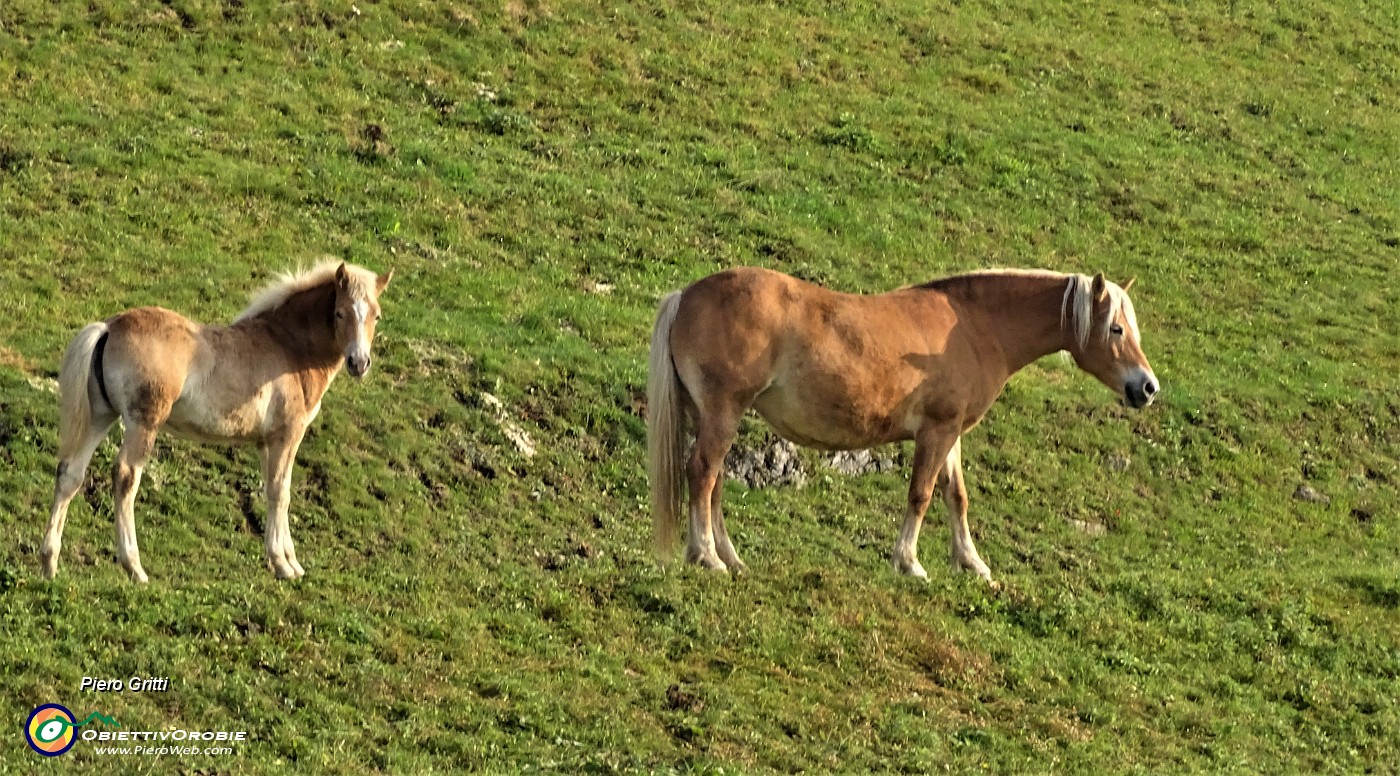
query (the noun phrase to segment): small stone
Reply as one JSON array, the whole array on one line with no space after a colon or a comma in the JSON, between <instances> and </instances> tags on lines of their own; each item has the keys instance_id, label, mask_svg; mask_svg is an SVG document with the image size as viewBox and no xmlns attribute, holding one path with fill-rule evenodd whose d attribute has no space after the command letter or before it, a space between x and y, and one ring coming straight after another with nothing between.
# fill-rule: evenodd
<instances>
[{"instance_id":1,"label":"small stone","mask_svg":"<svg viewBox=\"0 0 1400 776\"><path fill-rule=\"evenodd\" d=\"M482 401L493 413L494 419L504 434L526 458L532 458L536 453L536 446L528 433L511 419L502 401L490 393L482 392L480 396Z\"/></svg>"},{"instance_id":2,"label":"small stone","mask_svg":"<svg viewBox=\"0 0 1400 776\"><path fill-rule=\"evenodd\" d=\"M1323 494L1306 484L1300 484L1295 491L1293 495L1294 499L1310 503L1315 503L1326 504L1330 503L1330 497Z\"/></svg>"},{"instance_id":3,"label":"small stone","mask_svg":"<svg viewBox=\"0 0 1400 776\"><path fill-rule=\"evenodd\" d=\"M703 709L704 701L696 694L683 689L677 684L673 684L666 690L666 704L669 709L696 713Z\"/></svg>"},{"instance_id":4,"label":"small stone","mask_svg":"<svg viewBox=\"0 0 1400 776\"><path fill-rule=\"evenodd\" d=\"M796 446L780 438L761 448L754 449L735 446L726 457L725 470L727 475L745 483L749 488L759 488L774 485L786 485L803 486L808 478L798 454Z\"/></svg>"},{"instance_id":5,"label":"small stone","mask_svg":"<svg viewBox=\"0 0 1400 776\"><path fill-rule=\"evenodd\" d=\"M1107 532L1107 526L1101 522L1067 518L1067 522L1073 527L1091 536L1101 536Z\"/></svg>"},{"instance_id":6,"label":"small stone","mask_svg":"<svg viewBox=\"0 0 1400 776\"><path fill-rule=\"evenodd\" d=\"M845 475L853 476L877 472L884 472L893 470L897 468L897 462L887 454L878 454L868 449L852 451L840 451L827 456L825 462L827 466Z\"/></svg>"}]
</instances>

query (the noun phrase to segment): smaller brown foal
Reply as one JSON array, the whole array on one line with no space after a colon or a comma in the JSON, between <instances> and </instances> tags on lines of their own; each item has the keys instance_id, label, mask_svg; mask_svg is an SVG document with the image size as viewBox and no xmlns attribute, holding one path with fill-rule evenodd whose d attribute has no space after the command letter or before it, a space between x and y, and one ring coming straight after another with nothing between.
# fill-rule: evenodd
<instances>
[{"instance_id":1,"label":"smaller brown foal","mask_svg":"<svg viewBox=\"0 0 1400 776\"><path fill-rule=\"evenodd\" d=\"M829 450L859 449L909 439L916 443L904 522L891 559L899 573L927 577L915 554L920 526L937 484L947 504L952 567L974 571L991 584L991 572L976 550L967 523L967 496L962 474L960 437L982 419L1012 374L1038 358L1062 350L1136 409L1151 403L1159 385L1142 351L1135 313L1126 290L1102 277L1021 270L996 270L959 275L879 295L863 296L834 292L774 271L741 267L704 278L661 301L651 346L648 398L649 471L654 529L658 546L665 554L675 542L684 490L689 489L688 561L712 569L743 569L727 531L721 506L724 457L737 435L740 418L751 407L783 437L800 445ZM687 457L684 442L687 420L696 437Z\"/></svg>"},{"instance_id":2,"label":"smaller brown foal","mask_svg":"<svg viewBox=\"0 0 1400 776\"><path fill-rule=\"evenodd\" d=\"M267 566L280 578L298 578L305 573L296 556L287 521L292 464L307 427L317 414L324 394L344 363L353 377L362 377L370 368L372 343L380 310L378 298L392 277L343 263L328 262L299 275L285 276L258 296L230 326L204 326L158 306L134 309L83 328L67 347L60 373L60 446L54 502L41 554L44 575L56 576L67 509L82 484L91 456L119 417L125 432L113 471L118 559L134 581L147 582L139 557L134 518L134 503L144 465L152 452L157 431L163 427L178 435L210 442L252 443L258 446L266 487L265 553Z\"/></svg>"}]
</instances>

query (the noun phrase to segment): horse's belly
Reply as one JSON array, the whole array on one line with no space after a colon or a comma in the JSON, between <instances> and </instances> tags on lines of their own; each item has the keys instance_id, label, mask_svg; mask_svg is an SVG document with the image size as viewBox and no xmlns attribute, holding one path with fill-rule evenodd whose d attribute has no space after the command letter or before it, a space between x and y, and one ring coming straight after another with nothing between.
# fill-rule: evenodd
<instances>
[{"instance_id":1,"label":"horse's belly","mask_svg":"<svg viewBox=\"0 0 1400 776\"><path fill-rule=\"evenodd\" d=\"M267 434L272 400L272 391L265 387L245 402L230 406L221 406L205 398L191 395L180 399L174 405L166 426L175 435L205 441L249 441L261 438Z\"/></svg>"},{"instance_id":2,"label":"horse's belly","mask_svg":"<svg viewBox=\"0 0 1400 776\"><path fill-rule=\"evenodd\" d=\"M855 450L909 438L913 431L899 406L883 406L859 400L847 401L842 399L806 397L799 391L773 386L755 401L754 408L784 439L803 446L826 450Z\"/></svg>"}]
</instances>

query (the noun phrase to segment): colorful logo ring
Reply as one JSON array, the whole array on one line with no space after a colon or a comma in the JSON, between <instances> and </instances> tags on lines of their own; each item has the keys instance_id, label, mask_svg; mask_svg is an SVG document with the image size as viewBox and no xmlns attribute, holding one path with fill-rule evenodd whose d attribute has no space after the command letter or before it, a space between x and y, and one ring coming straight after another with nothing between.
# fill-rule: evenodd
<instances>
[{"instance_id":1,"label":"colorful logo ring","mask_svg":"<svg viewBox=\"0 0 1400 776\"><path fill-rule=\"evenodd\" d=\"M45 704L34 709L25 725L25 737L30 747L35 751L46 756L58 756L68 751L74 744L77 738L75 718L70 710L59 704Z\"/></svg>"}]
</instances>

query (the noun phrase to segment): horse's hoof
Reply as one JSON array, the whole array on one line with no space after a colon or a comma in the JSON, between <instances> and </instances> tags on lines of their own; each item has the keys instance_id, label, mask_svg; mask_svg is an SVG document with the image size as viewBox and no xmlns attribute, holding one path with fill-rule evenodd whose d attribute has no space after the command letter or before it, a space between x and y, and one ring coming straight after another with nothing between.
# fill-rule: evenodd
<instances>
[{"instance_id":1,"label":"horse's hoof","mask_svg":"<svg viewBox=\"0 0 1400 776\"><path fill-rule=\"evenodd\" d=\"M906 564L899 561L894 561L893 565L897 573L918 579L927 580L928 576L926 571L918 561L916 560Z\"/></svg>"},{"instance_id":2,"label":"horse's hoof","mask_svg":"<svg viewBox=\"0 0 1400 776\"><path fill-rule=\"evenodd\" d=\"M994 584L992 578L989 567L978 558L970 561L963 561L955 558L950 561L950 567L954 573L966 572L970 572L977 575L990 584Z\"/></svg>"},{"instance_id":3,"label":"horse's hoof","mask_svg":"<svg viewBox=\"0 0 1400 776\"><path fill-rule=\"evenodd\" d=\"M295 568L279 557L278 559L267 559L267 565L277 579L281 580L286 579L296 579L299 575Z\"/></svg>"},{"instance_id":4,"label":"horse's hoof","mask_svg":"<svg viewBox=\"0 0 1400 776\"><path fill-rule=\"evenodd\" d=\"M689 549L686 554L686 562L695 565L711 570L720 571L728 571L728 566L713 553L706 554L694 549Z\"/></svg>"},{"instance_id":5,"label":"horse's hoof","mask_svg":"<svg viewBox=\"0 0 1400 776\"><path fill-rule=\"evenodd\" d=\"M727 572L730 568L722 561L714 556L700 556L691 561L695 565L708 570L722 572Z\"/></svg>"}]
</instances>

